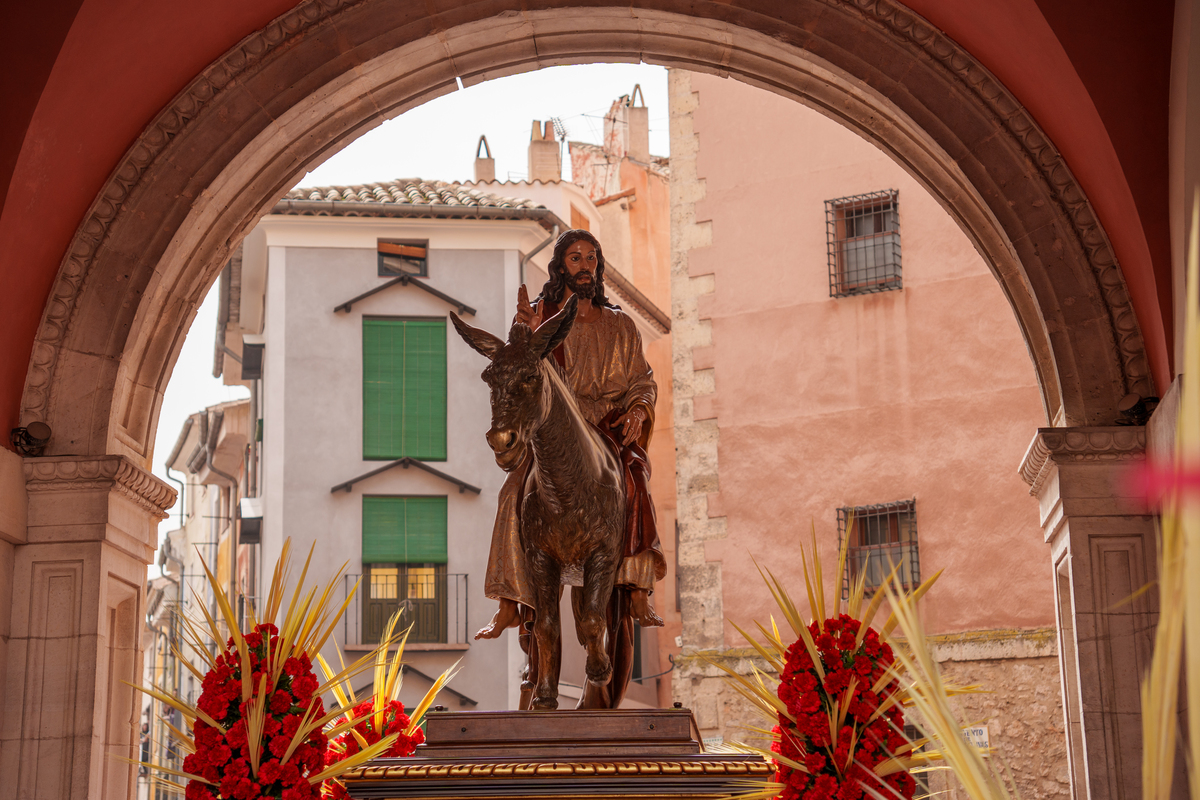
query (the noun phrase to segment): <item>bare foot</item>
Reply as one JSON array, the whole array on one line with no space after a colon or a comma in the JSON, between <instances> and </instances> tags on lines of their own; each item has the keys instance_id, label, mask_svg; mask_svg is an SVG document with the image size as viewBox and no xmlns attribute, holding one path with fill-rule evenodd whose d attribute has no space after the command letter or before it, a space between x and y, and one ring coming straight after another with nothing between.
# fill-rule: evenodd
<instances>
[{"instance_id":1,"label":"bare foot","mask_svg":"<svg viewBox=\"0 0 1200 800\"><path fill-rule=\"evenodd\" d=\"M631 593L631 614L641 627L662 627L665 623L655 612L651 605L649 597L649 591L644 589L634 589Z\"/></svg>"},{"instance_id":2,"label":"bare foot","mask_svg":"<svg viewBox=\"0 0 1200 800\"><path fill-rule=\"evenodd\" d=\"M475 634L474 639L494 639L499 637L505 629L518 627L521 618L517 603L513 600L506 598L501 598L499 608L490 623Z\"/></svg>"}]
</instances>

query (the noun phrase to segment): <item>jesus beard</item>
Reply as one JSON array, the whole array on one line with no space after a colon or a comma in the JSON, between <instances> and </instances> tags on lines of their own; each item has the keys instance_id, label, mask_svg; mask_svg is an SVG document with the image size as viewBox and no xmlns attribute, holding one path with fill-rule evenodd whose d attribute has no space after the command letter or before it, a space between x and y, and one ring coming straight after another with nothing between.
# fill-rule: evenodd
<instances>
[{"instance_id":1,"label":"jesus beard","mask_svg":"<svg viewBox=\"0 0 1200 800\"><path fill-rule=\"evenodd\" d=\"M596 296L597 284L589 273L581 272L574 275L566 274L566 285L573 293L583 299L591 300ZM578 280L586 274L590 280L582 281Z\"/></svg>"}]
</instances>

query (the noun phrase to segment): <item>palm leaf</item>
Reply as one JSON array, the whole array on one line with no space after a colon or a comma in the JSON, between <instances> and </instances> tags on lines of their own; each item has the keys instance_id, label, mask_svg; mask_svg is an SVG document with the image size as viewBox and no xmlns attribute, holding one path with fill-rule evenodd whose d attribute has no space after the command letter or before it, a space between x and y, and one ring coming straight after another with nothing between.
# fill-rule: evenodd
<instances>
[{"instance_id":1,"label":"palm leaf","mask_svg":"<svg viewBox=\"0 0 1200 800\"><path fill-rule=\"evenodd\" d=\"M1181 395L1177 431L1175 466L1177 470L1194 473L1200 469L1200 188L1196 189L1193 201L1191 226L1188 249L1186 315ZM1194 735L1200 728L1200 500L1194 495L1183 494L1175 511L1185 544L1185 600L1184 635L1188 665L1187 698L1188 725L1193 734L1189 737L1191 797L1200 797L1200 735Z\"/></svg>"},{"instance_id":2,"label":"palm leaf","mask_svg":"<svg viewBox=\"0 0 1200 800\"><path fill-rule=\"evenodd\" d=\"M334 778L371 760L383 754L395 743L398 738L396 734L391 734L380 739L380 741L341 761L331 765L324 770L308 778L310 785L316 785L328 779Z\"/></svg>"},{"instance_id":3,"label":"palm leaf","mask_svg":"<svg viewBox=\"0 0 1200 800\"><path fill-rule=\"evenodd\" d=\"M460 658L456 663L446 670L437 678L410 715L410 724L405 732L405 736L411 736L419 726L422 719L440 691L454 676L458 672L462 659Z\"/></svg>"}]
</instances>

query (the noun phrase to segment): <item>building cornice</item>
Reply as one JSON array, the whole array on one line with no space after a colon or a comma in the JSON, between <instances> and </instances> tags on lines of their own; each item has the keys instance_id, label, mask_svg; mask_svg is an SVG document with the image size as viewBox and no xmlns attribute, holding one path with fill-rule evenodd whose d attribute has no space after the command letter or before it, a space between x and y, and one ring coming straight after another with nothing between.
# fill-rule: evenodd
<instances>
[{"instance_id":1,"label":"building cornice","mask_svg":"<svg viewBox=\"0 0 1200 800\"><path fill-rule=\"evenodd\" d=\"M1021 477L1031 488L1031 494L1037 495L1050 473L1051 465L1069 463L1131 461L1144 459L1146 443L1145 427L1140 426L1108 426L1102 427L1039 428L1023 458L1019 470Z\"/></svg>"},{"instance_id":2,"label":"building cornice","mask_svg":"<svg viewBox=\"0 0 1200 800\"><path fill-rule=\"evenodd\" d=\"M121 455L96 456L67 456L25 459L24 466L26 488L28 492L79 491L102 489L114 491L135 503L159 520L166 518L168 509L174 505L177 495L175 489Z\"/></svg>"}]
</instances>

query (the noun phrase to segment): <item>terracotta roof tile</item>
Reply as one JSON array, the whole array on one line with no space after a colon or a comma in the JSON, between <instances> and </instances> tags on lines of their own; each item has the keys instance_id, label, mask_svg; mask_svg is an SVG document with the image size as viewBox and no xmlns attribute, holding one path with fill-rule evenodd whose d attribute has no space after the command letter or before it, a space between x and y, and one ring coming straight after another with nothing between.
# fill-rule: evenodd
<instances>
[{"instance_id":1,"label":"terracotta roof tile","mask_svg":"<svg viewBox=\"0 0 1200 800\"><path fill-rule=\"evenodd\" d=\"M399 179L387 182L348 186L335 186L304 188L296 188L285 195L284 200L297 200L358 202L420 206L436 205L487 208L540 208L544 207L528 199L500 196L456 183L415 179Z\"/></svg>"}]
</instances>

